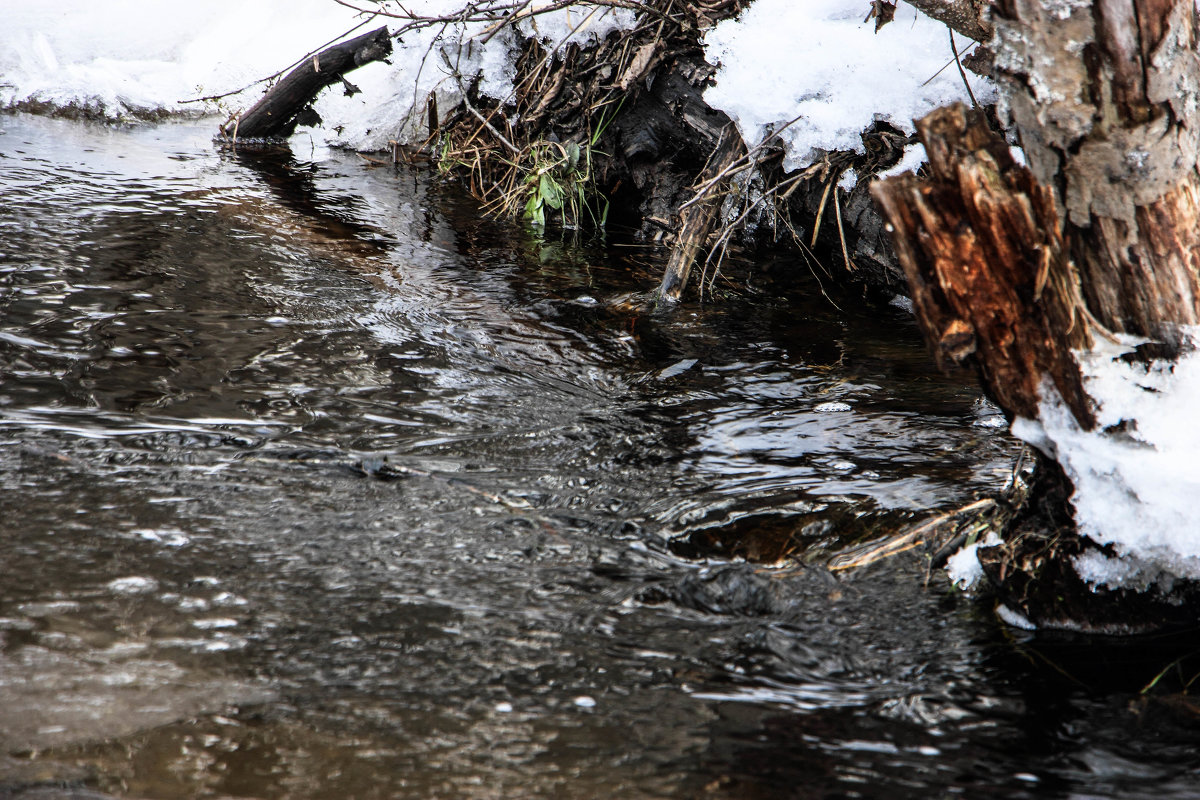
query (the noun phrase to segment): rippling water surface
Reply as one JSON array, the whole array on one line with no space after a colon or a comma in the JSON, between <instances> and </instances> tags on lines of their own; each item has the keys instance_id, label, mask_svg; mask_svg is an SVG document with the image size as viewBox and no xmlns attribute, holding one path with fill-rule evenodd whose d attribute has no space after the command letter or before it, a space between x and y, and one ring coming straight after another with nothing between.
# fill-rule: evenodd
<instances>
[{"instance_id":1,"label":"rippling water surface","mask_svg":"<svg viewBox=\"0 0 1200 800\"><path fill-rule=\"evenodd\" d=\"M374 168L354 156L296 148L296 155L218 153L205 123L120 130L10 115L0 118L0 645L0 796L80 796L82 789L129 797L673 797L1194 796L1196 710L1184 687L1198 669L1188 640L1113 642L1015 635L951 590L912 553L848 574L825 569L831 555L1002 487L1016 453L968 381L935 373L908 318L896 309L841 313L806 283L803 264L764 263L748 289L711 304L650 313L628 294L654 285L659 255L630 247L572 247L481 220L472 206L411 169Z\"/></svg>"}]
</instances>

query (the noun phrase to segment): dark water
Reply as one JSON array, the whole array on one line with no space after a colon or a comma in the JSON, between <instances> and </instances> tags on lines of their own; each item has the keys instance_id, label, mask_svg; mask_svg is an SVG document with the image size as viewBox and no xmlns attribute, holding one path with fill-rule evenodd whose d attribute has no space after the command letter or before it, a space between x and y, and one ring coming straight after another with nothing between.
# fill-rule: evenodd
<instances>
[{"instance_id":1,"label":"dark water","mask_svg":"<svg viewBox=\"0 0 1200 800\"><path fill-rule=\"evenodd\" d=\"M0 119L0 527L0 796L58 797L94 791L129 797L617 797L1193 797L1200 791L1197 711L1186 690L1200 668L1190 639L1110 641L1016 634L926 572L919 553L836 575L824 568L833 554L1003 486L1015 453L968 382L936 375L903 311L837 312L806 280L803 264L763 264L748 288L713 304L650 314L627 295L653 285L659 262L636 247L570 247L480 220L475 209L415 171L371 168L354 156L316 152L270 157L215 152L207 124L116 130L11 115Z\"/></svg>"}]
</instances>

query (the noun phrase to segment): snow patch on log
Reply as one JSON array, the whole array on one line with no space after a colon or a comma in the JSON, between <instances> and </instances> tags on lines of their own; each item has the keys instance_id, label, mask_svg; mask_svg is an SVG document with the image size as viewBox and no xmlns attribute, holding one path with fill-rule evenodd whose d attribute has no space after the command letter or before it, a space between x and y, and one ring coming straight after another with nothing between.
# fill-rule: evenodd
<instances>
[{"instance_id":1,"label":"snow patch on log","mask_svg":"<svg viewBox=\"0 0 1200 800\"><path fill-rule=\"evenodd\" d=\"M1193 348L1176 362L1129 363L1121 358L1124 347L1078 354L1086 390L1096 402L1097 429L1083 431L1048 380L1042 387L1040 421L1018 418L1012 425L1012 433L1059 461L1076 488L1072 501L1079 532L1101 545L1112 545L1122 559L1103 559L1092 555L1076 564L1081 576L1092 585L1141 589L1174 577L1200 579L1200 517L1196 510L1196 498L1200 496L1200 428L1195 425L1195 398L1200 396L1200 328L1187 330L1187 346Z\"/></svg>"},{"instance_id":2,"label":"snow patch on log","mask_svg":"<svg viewBox=\"0 0 1200 800\"><path fill-rule=\"evenodd\" d=\"M316 51L362 22L352 36L396 20L381 17L364 21L352 10L329 0L208 0L204 3L62 0L53 4L8 3L0 31L0 108L76 109L91 117L113 121L164 114L222 115L252 106L264 90L261 83L235 95L203 103L184 103L189 99L232 92L287 67L309 51ZM426 137L427 99L432 92L445 112L457 106L461 85L478 81L480 93L501 100L511 92L518 37L509 26L488 37L485 23L438 25L406 33L395 45L390 64L369 64L354 73L353 83L363 91L351 97L336 89L324 92L314 105L324 124L315 130L325 144L364 150L386 149L389 140L420 141ZM635 24L632 10L581 5L519 21L517 27L522 36L536 36L549 43L595 39ZM404 5L413 15L453 14L465 4L460 0L415 0Z\"/></svg>"}]
</instances>

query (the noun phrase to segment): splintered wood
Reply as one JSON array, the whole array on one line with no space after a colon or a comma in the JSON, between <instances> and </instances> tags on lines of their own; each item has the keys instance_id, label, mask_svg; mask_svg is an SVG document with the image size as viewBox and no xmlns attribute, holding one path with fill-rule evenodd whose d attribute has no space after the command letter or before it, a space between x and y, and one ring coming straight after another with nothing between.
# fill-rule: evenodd
<instances>
[{"instance_id":1,"label":"splintered wood","mask_svg":"<svg viewBox=\"0 0 1200 800\"><path fill-rule=\"evenodd\" d=\"M1083 428L1090 429L1096 424L1072 350L1091 346L1087 315L1080 297L1078 276L1066 252L1052 192L1038 183L1026 168L1015 163L1005 142L990 129L983 115L958 105L934 112L916 123L933 173L925 182L908 173L876 184L872 193L891 225L893 245L909 283L917 319L942 367L970 363L979 371L986 392L1010 416L1037 417L1042 381L1048 377Z\"/></svg>"}]
</instances>

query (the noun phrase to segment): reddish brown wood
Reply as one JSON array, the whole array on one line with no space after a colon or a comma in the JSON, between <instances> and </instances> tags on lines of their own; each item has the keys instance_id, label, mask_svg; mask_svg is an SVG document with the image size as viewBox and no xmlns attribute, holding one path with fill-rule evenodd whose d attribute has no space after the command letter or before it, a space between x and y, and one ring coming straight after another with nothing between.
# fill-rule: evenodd
<instances>
[{"instance_id":1,"label":"reddish brown wood","mask_svg":"<svg viewBox=\"0 0 1200 800\"><path fill-rule=\"evenodd\" d=\"M872 192L894 230L893 241L910 287L918 320L943 367L969 362L977 368L986 391L1008 414L1036 418L1043 376L1048 376L1082 425L1092 427L1094 420L1071 349L1089 345L1088 328L1079 315L1080 302L1076 276L1065 252L1051 192L1037 184L1028 170L1014 162L1005 143L991 131L983 115L958 105L932 113L917 124L929 158L933 178L922 182L910 174L877 183Z\"/></svg>"},{"instance_id":2,"label":"reddish brown wood","mask_svg":"<svg viewBox=\"0 0 1200 800\"><path fill-rule=\"evenodd\" d=\"M1200 324L1200 175L1195 167L1200 146L1200 57L1197 53L1197 21L1192 0L1102 0L1064 5L1056 0L996 0L993 12L998 79L1031 169L1014 166L1003 142L958 110L935 112L917 125L935 177L925 185L910 177L884 182L874 192L894 228L894 244L912 286L919 319L944 363L974 355L988 393L1011 415L1035 414L1043 375L1051 379L1082 425L1090 428L1093 418L1070 349L1088 346L1090 331L1128 333L1162 342L1155 354L1170 353L1181 343L1180 326Z\"/></svg>"}]
</instances>

